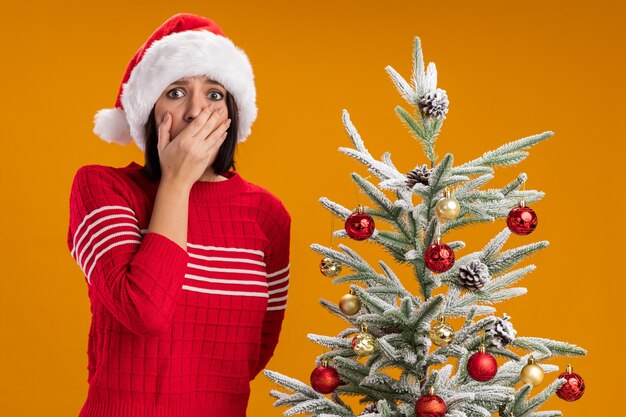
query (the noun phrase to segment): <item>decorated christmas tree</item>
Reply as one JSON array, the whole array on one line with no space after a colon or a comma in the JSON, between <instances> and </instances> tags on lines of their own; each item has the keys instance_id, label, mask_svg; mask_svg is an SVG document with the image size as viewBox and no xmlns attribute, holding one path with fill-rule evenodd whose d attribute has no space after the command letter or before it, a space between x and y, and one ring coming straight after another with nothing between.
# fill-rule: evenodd
<instances>
[{"instance_id":1,"label":"decorated christmas tree","mask_svg":"<svg viewBox=\"0 0 626 417\"><path fill-rule=\"evenodd\" d=\"M584 394L584 380L570 368L556 376L557 366L547 363L554 356L579 356L587 354L585 350L569 343L542 338L516 335L510 316L497 314L494 305L526 293L527 289L514 285L535 268L534 264L518 267L519 263L537 251L547 247L548 241L528 242L509 250L502 249L513 233L525 241L538 225L537 215L530 206L544 196L544 192L524 189L527 175L522 173L501 188L484 188L494 177L494 167L516 165L528 156L527 149L552 136L550 131L509 142L473 160L455 166L452 153L439 159L435 152L435 143L447 114L449 102L445 90L438 89L435 63L429 63L425 71L420 39L415 37L411 85L390 66L386 69L398 91L414 111L413 115L400 106L394 110L421 145L428 163L421 163L407 174L397 169L386 152L379 161L368 152L347 111L343 110L343 123L355 148L340 147L340 151L365 165L371 175L367 179L354 172L352 178L362 192L368 196L374 206L351 210L324 197L320 199L321 204L344 222L346 228L334 232L333 236L373 242L383 247L402 268L410 270L419 284L420 294L408 292L398 274L383 261L378 261L378 271L346 244L338 244L339 250L314 243L311 248L323 256L319 270L336 284L350 283L350 291L338 304L322 299L321 306L348 323L348 327L336 336L309 334L308 339L326 348L316 359L318 365L311 374L310 385L274 371L266 370L265 375L291 392L272 391L276 406L288 406L283 415L346 416L489 417L496 413L504 417L546 417L562 415L560 411L535 411L554 394L567 401L577 400ZM446 235L454 229L502 221L503 229L481 249L459 257L455 253L467 245L461 241L446 241ZM341 396L357 396L361 409L353 410ZM463 324L454 328L446 318L461 318ZM555 373L555 377L544 379L544 373ZM367 181L373 175L379 181Z\"/></svg>"}]
</instances>

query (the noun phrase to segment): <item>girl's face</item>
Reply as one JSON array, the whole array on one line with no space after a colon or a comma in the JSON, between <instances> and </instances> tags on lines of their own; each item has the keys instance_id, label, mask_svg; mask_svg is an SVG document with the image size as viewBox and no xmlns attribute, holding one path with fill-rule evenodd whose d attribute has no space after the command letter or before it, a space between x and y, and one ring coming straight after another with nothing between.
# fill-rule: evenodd
<instances>
[{"instance_id":1,"label":"girl's face","mask_svg":"<svg viewBox=\"0 0 626 417\"><path fill-rule=\"evenodd\" d=\"M223 112L219 119L217 126L229 117L227 109L226 100L227 91L222 85L212 80L205 76L184 77L169 85L162 93L155 104L155 120L157 127L162 123L167 111L172 115L172 123L170 131L170 140L173 140L206 106L212 111L222 108Z\"/></svg>"}]
</instances>

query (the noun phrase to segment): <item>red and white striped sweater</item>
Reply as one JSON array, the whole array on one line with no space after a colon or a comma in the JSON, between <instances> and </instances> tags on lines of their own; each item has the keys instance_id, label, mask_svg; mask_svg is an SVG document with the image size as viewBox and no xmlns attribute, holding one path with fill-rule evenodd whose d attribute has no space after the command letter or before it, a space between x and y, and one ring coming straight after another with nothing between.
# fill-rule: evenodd
<instances>
[{"instance_id":1,"label":"red and white striped sweater","mask_svg":"<svg viewBox=\"0 0 626 417\"><path fill-rule=\"evenodd\" d=\"M245 416L250 392L249 383L267 364L277 344L286 306L289 278L290 215L278 198L264 189L245 180L235 171L226 172L227 180L216 182L196 182L190 190L187 252L164 235L147 231L159 181L149 181L139 164L133 162L124 168L90 165L78 169L71 188L68 248L84 273L91 305L92 320L88 343L88 395L79 417L176 417Z\"/></svg>"}]
</instances>

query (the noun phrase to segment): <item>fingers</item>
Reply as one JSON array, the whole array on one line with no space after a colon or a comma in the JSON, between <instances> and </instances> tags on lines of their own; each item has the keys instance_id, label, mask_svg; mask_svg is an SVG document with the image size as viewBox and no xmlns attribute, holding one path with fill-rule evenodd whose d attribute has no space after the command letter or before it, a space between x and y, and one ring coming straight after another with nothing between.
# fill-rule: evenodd
<instances>
[{"instance_id":1,"label":"fingers","mask_svg":"<svg viewBox=\"0 0 626 417\"><path fill-rule=\"evenodd\" d=\"M170 141L170 130L172 122L172 118L170 113L166 113L163 122L159 125L158 130L158 142L157 147L160 154Z\"/></svg>"},{"instance_id":2,"label":"fingers","mask_svg":"<svg viewBox=\"0 0 626 417\"><path fill-rule=\"evenodd\" d=\"M227 119L214 129L206 138L206 142L210 142L220 138L225 133L227 133L227 129L228 129L231 123L231 118Z\"/></svg>"},{"instance_id":3,"label":"fingers","mask_svg":"<svg viewBox=\"0 0 626 417\"><path fill-rule=\"evenodd\" d=\"M217 154L228 134L228 126L230 126L230 119L226 119L223 123L216 128L203 142L204 146L203 146L206 151L208 155Z\"/></svg>"},{"instance_id":4,"label":"fingers","mask_svg":"<svg viewBox=\"0 0 626 417\"><path fill-rule=\"evenodd\" d=\"M201 113L190 125L190 126L196 122L196 120L201 119L198 123L203 123L197 131L191 135L194 137L203 140L208 137L211 132L215 129L218 123L219 118L221 117L224 110L223 108L218 109L214 111L205 113L206 107Z\"/></svg>"},{"instance_id":5,"label":"fingers","mask_svg":"<svg viewBox=\"0 0 626 417\"><path fill-rule=\"evenodd\" d=\"M224 131L214 142L214 146L217 146L219 149L226 138L228 134L228 131Z\"/></svg>"}]
</instances>

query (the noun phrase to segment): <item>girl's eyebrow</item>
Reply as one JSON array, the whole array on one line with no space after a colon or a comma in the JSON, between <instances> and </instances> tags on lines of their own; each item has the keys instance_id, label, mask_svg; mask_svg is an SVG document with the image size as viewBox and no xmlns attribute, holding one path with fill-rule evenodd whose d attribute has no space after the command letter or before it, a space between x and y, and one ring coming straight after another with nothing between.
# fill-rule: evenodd
<instances>
[{"instance_id":1,"label":"girl's eyebrow","mask_svg":"<svg viewBox=\"0 0 626 417\"><path fill-rule=\"evenodd\" d=\"M177 84L180 85L188 85L189 83L189 81L185 79L181 79L170 84L173 85ZM207 79L205 79L205 83L208 84L212 84L221 86L221 84L213 80Z\"/></svg>"}]
</instances>

